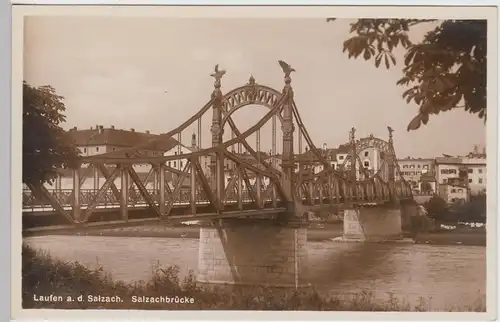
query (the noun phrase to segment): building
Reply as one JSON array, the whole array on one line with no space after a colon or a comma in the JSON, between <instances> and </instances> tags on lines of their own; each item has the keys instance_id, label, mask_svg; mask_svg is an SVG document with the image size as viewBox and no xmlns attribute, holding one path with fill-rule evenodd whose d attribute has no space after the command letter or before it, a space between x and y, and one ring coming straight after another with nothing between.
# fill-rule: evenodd
<instances>
[{"instance_id":1,"label":"building","mask_svg":"<svg viewBox=\"0 0 500 322\"><path fill-rule=\"evenodd\" d=\"M399 165L401 174L405 180L411 184L413 189L415 193L420 193L424 191L429 192L429 186L431 187L433 192L436 192L435 180L430 178L430 174L434 174L435 169L435 160L430 158L416 158L409 157L402 159L398 159L397 161Z\"/></svg>"},{"instance_id":2,"label":"building","mask_svg":"<svg viewBox=\"0 0 500 322\"><path fill-rule=\"evenodd\" d=\"M318 151L321 155L333 168L338 170L342 168L346 160L349 153L349 147L347 144L339 146L338 148L327 148L326 144L324 144L322 149L318 149ZM312 172L312 174L320 172L324 170L324 166L319 160L313 151L306 147L306 151L301 154L296 155L296 171L300 171L300 169L310 169Z\"/></svg>"},{"instance_id":3,"label":"building","mask_svg":"<svg viewBox=\"0 0 500 322\"><path fill-rule=\"evenodd\" d=\"M453 184L440 184L438 193L440 197L444 199L447 203L451 204L456 203L466 203L469 199L469 195L467 186L463 185Z\"/></svg>"},{"instance_id":4,"label":"building","mask_svg":"<svg viewBox=\"0 0 500 322\"><path fill-rule=\"evenodd\" d=\"M324 144L322 149L318 150L326 161L335 169L339 171L345 171L347 173L351 168L351 162L350 158L351 148L351 144L343 144L336 148L327 148L327 144ZM368 147L357 152L362 166L369 175L373 175L380 170L384 162L385 155L375 147ZM317 173L323 170L324 166L318 159L314 153L306 148L306 151L296 157L298 162L298 168L307 168L311 169L312 173ZM357 174L359 178L359 170L360 166L359 162L356 162Z\"/></svg>"},{"instance_id":5,"label":"building","mask_svg":"<svg viewBox=\"0 0 500 322\"><path fill-rule=\"evenodd\" d=\"M189 154L197 151L201 149L197 145L197 140L196 135L197 134L193 133L191 139L191 144L188 146L182 144L176 140L169 150L167 150L162 154L165 156L173 156ZM177 160L167 161L167 166L181 171L183 170L187 163L187 158L183 158ZM209 174L210 168L210 156L203 155L198 158L202 169L205 174Z\"/></svg>"},{"instance_id":6,"label":"building","mask_svg":"<svg viewBox=\"0 0 500 322\"><path fill-rule=\"evenodd\" d=\"M436 158L436 182L440 185L458 181L462 184L466 185L470 191L471 194L476 194L486 190L486 174L487 170L486 159L486 154L479 154L471 153L466 156L460 157L445 156Z\"/></svg>"},{"instance_id":7,"label":"building","mask_svg":"<svg viewBox=\"0 0 500 322\"><path fill-rule=\"evenodd\" d=\"M151 140L159 139L158 135L152 134L148 131L144 132L137 132L133 128L129 130L117 129L113 126L105 129L103 125L98 125L89 129L79 129L75 127L66 132L66 138L76 146L82 156L90 156L119 151L120 150L133 147ZM157 142L154 149L138 150L139 154L146 156L156 157L164 155L166 151L171 151L180 144L173 138L168 139ZM97 187L102 186L106 180L98 171L93 175L87 173L86 164L80 170L80 178L89 178L82 182L81 189L97 189ZM72 171L68 169L59 169L60 178L56 180L55 185L46 184L47 189L72 189ZM152 177L147 175L151 169L151 164L138 164L132 166L142 181L149 179L145 186L149 189L153 188ZM120 186L120 178L115 179L115 185ZM167 181L171 182L171 175L167 175ZM107 170L112 171L115 167L109 167ZM88 180L93 177L95 180Z\"/></svg>"},{"instance_id":8,"label":"building","mask_svg":"<svg viewBox=\"0 0 500 322\"><path fill-rule=\"evenodd\" d=\"M96 128L84 129L79 129L75 127L66 132L67 139L74 144L79 150L82 156L89 156L118 151L118 150L132 147L158 137L157 135L152 134L148 131L143 133L135 131L133 128L129 130L117 129L113 126L109 128L105 128L101 125L96 125ZM154 150L150 150L138 151L145 156L161 156L163 151L170 150L177 142L174 138L170 138L169 141L163 143Z\"/></svg>"}]
</instances>

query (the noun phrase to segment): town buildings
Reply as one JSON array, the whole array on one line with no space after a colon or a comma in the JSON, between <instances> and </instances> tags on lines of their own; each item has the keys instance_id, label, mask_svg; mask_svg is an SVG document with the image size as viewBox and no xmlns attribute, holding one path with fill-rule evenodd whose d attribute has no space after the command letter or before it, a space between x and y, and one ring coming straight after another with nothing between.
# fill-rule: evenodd
<instances>
[{"instance_id":1,"label":"town buildings","mask_svg":"<svg viewBox=\"0 0 500 322\"><path fill-rule=\"evenodd\" d=\"M154 149L148 149L137 151L143 156L157 157L167 155L186 154L197 150L196 143L196 138L194 134L190 147L186 147L172 137L165 139L160 139L159 135L152 134L148 131L144 132L139 132L132 128L128 130L120 129L116 129L113 125L106 129L103 125L98 125L89 129L79 129L75 127L66 132L67 139L77 147L82 156L90 156L119 151L119 150L133 147L151 140L157 140ZM154 184L153 176L149 175L151 168L151 164L137 164L132 166L141 179L146 181L146 188L152 188ZM55 185L47 188L52 189L72 189L72 172L66 169L60 171L60 177L56 180ZM94 180L85 180L82 184L81 189L96 189L104 184L105 178L95 169L95 174L90 176ZM168 161L167 165L179 170L182 169L186 161L181 159L180 161ZM84 164L80 170L80 178L84 177L86 168ZM167 172L166 181L172 181L172 175ZM115 185L120 186L120 179L115 179ZM205 160L201 160L202 166L206 163Z\"/></svg>"},{"instance_id":2,"label":"town buildings","mask_svg":"<svg viewBox=\"0 0 500 322\"><path fill-rule=\"evenodd\" d=\"M398 162L401 173L404 179L408 182L412 184L412 187L416 193L430 194L436 191L435 175L435 171L434 167L435 163L435 160L430 158L416 158L408 157L403 159L399 159Z\"/></svg>"},{"instance_id":3,"label":"town buildings","mask_svg":"<svg viewBox=\"0 0 500 322\"><path fill-rule=\"evenodd\" d=\"M487 183L487 169L486 154L484 148L482 153L479 153L477 147L473 151L465 156L455 157L446 155L435 159L436 175L436 180L439 185L457 183L461 185L466 186L471 194L478 194L486 191Z\"/></svg>"},{"instance_id":4,"label":"town buildings","mask_svg":"<svg viewBox=\"0 0 500 322\"><path fill-rule=\"evenodd\" d=\"M455 184L452 183L448 184L439 184L438 195L445 200L448 204L457 203L464 203L470 199L470 195L466 186L459 184Z\"/></svg>"},{"instance_id":5,"label":"town buildings","mask_svg":"<svg viewBox=\"0 0 500 322\"><path fill-rule=\"evenodd\" d=\"M476 148L472 152L464 156L452 156L446 155L434 158L413 158L409 157L398 160L399 168L404 179L411 183L416 195L426 195L439 194L449 202L468 200L471 195L485 192L487 183L486 158L485 149L481 152ZM186 155L199 150L196 134L192 134L190 144L183 144L173 137L159 140L159 135L152 134L148 131L140 132L133 130L115 129L113 125L106 129L101 124L89 129L81 129L73 128L67 132L67 137L80 151L82 156L89 156L118 151L127 148L152 140L158 140L153 149L139 151L142 156L171 156ZM325 143L318 151L327 162L336 170L343 171L347 175L350 170L350 144L344 144L334 148L328 148ZM369 147L357 152L363 168L372 175L379 170L384 161L385 156L376 148ZM314 153L306 148L306 152L296 155L296 172L302 168L307 169L313 174L323 170L323 166ZM152 176L147 178L152 166L148 164L134 165L134 169L142 179L146 181L148 189L153 187ZM70 170L61 170L61 178L56 181L56 189L72 189L72 175ZM281 170L281 156L263 152L258 152L261 159ZM197 157L203 171L208 178L211 173L211 155L204 155ZM187 158L167 161L167 167L182 171L188 162ZM106 181L101 174L97 181L87 180L82 184L82 189L96 189ZM233 176L236 165L232 160L225 159L224 170L227 182ZM247 153L237 153L232 151L243 161L262 168L254 156ZM175 178L170 172L165 178L171 184ZM81 169L80 177L84 176L85 169ZM114 183L119 187L119 179ZM253 176L250 180L254 182ZM54 186L48 188L53 190Z\"/></svg>"}]
</instances>

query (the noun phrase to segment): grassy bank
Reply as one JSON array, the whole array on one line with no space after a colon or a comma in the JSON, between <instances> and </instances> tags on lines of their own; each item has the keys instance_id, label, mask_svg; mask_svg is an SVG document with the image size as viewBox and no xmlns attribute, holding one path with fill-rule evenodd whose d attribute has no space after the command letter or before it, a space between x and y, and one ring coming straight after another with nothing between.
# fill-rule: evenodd
<instances>
[{"instance_id":1,"label":"grassy bank","mask_svg":"<svg viewBox=\"0 0 500 322\"><path fill-rule=\"evenodd\" d=\"M192 273L183 280L179 280L177 266L164 269L156 267L149 281L129 284L114 280L101 269L91 270L76 262L64 262L51 258L49 254L35 250L25 245L23 249L22 266L22 297L23 308L93 309L190 309L265 310L364 311L428 311L432 309L422 300L418 306L412 306L391 296L384 302L376 301L370 293L360 293L353 296L329 298L323 297L313 290L301 291L278 292L274 289L262 288L229 291L223 288L209 289L196 286ZM448 310L485 312L485 299L481 298L464 308L451 308ZM137 299L168 296L174 303L149 303L134 301L134 295ZM89 296L112 297L119 297L120 301L112 303L97 303L87 301ZM62 297L62 301L41 302L36 300L50 295ZM175 303L175 298L189 299L188 303ZM82 296L82 302L78 301L78 296Z\"/></svg>"}]
</instances>

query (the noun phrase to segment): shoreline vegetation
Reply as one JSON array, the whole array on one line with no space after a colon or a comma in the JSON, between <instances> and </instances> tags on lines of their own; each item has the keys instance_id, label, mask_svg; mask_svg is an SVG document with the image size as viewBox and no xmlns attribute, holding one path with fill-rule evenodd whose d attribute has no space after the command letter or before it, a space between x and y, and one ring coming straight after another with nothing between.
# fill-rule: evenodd
<instances>
[{"instance_id":1,"label":"shoreline vegetation","mask_svg":"<svg viewBox=\"0 0 500 322\"><path fill-rule=\"evenodd\" d=\"M389 294L385 301L375 299L371 293L365 292L345 296L325 297L313 289L303 290L280 290L263 287L248 289L229 289L222 287L206 288L196 285L194 276L192 272L181 281L179 277L179 268L175 266L164 268L158 266L153 268L151 280L141 281L129 284L115 280L101 268L90 269L77 262L66 262L53 258L46 252L23 244L22 253L22 308L27 309L37 308L54 309L133 309L156 310L267 310L340 311L436 311L421 297L417 305L412 305ZM486 296L480 296L472 304L462 307L451 307L438 311L486 312Z\"/></svg>"},{"instance_id":2,"label":"shoreline vegetation","mask_svg":"<svg viewBox=\"0 0 500 322\"><path fill-rule=\"evenodd\" d=\"M195 239L199 238L199 227L195 225L179 225L175 226L153 225L142 225L142 226L119 228L107 228L90 230L83 232L68 232L54 233L54 235L77 235L90 236L113 237L133 237L156 238L178 238ZM405 237L413 237L415 243L420 244L443 245L478 246L486 246L486 231L484 227L479 228L475 228L462 225L453 230L443 229L419 232L414 236L405 233ZM341 237L343 232L343 225L342 221L327 223L312 223L308 230L308 241L315 242L329 241L337 237Z\"/></svg>"}]
</instances>

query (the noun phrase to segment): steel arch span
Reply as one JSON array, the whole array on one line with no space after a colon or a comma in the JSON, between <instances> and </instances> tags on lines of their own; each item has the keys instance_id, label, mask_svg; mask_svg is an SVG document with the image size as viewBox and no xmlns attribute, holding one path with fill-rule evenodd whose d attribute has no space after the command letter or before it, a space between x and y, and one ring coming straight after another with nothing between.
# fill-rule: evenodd
<instances>
[{"instance_id":1,"label":"steel arch span","mask_svg":"<svg viewBox=\"0 0 500 322\"><path fill-rule=\"evenodd\" d=\"M386 178L378 172L371 176L357 176L354 172L335 169L314 144L303 122L295 102L290 74L295 70L285 64L283 68L285 85L281 91L258 84L252 76L247 83L224 94L221 89L221 81L225 73L216 66L214 73L214 89L205 105L176 128L131 147L116 151L81 158L79 167L72 169L71 189L63 189L60 183L50 190L44 186L29 186L23 192L23 224L26 229L47 229L51 227L86 226L116 223L131 224L147 220L175 220L216 219L245 216L292 218L301 212L295 210L300 204L312 207L327 207L338 210L356 204L385 203L399 199L412 198L409 186L401 175L396 160L391 133L388 141L375 138L356 141L352 130L350 138L351 159L359 159L358 150L371 146L383 150L388 156L386 162L389 173ZM243 132L238 129L232 117L233 112L250 105L265 106L269 110L258 122ZM297 168L297 155L303 154L303 146L312 153L323 168L319 173L311 173L309 169ZM272 125L272 150L267 154L261 151L260 131L269 121ZM198 129L192 140L197 146L185 153L181 152L183 134L193 128ZM210 133L211 147L202 147L202 120L204 116L211 119ZM282 151L277 151L277 121L282 132ZM161 151L170 145L173 138L178 142L176 146L158 156L150 151ZM223 132L228 125L232 138L223 141ZM255 134L255 147L247 139ZM294 146L295 131L298 137L298 147ZM85 185L90 178L90 189ZM166 153L177 149L176 154Z\"/></svg>"}]
</instances>

